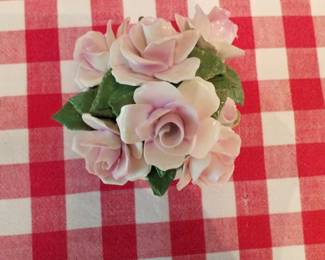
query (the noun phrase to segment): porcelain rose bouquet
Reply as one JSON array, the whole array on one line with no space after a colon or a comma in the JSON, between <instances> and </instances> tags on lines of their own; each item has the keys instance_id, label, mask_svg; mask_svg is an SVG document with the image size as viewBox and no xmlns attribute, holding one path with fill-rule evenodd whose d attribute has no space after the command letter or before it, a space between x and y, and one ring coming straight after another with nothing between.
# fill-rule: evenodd
<instances>
[{"instance_id":1,"label":"porcelain rose bouquet","mask_svg":"<svg viewBox=\"0 0 325 260\"><path fill-rule=\"evenodd\" d=\"M115 34L112 29L112 21L108 22L106 34L90 30L76 41L74 58L78 65L75 81L80 86L81 92L69 100L53 118L68 128L76 131L72 148L78 154L85 159L85 166L90 173L96 175L106 184L122 185L129 181L144 180L148 181L155 195L163 195L173 180L178 180L177 187L180 191L190 182L202 186L227 181L234 171L234 162L240 151L241 139L232 129L239 123L239 113L235 104L243 104L244 98L241 82L235 71L225 63L226 59L243 55L243 51L231 44L237 34L237 26L230 21L228 12L215 6L207 16L197 5L195 14L192 19L176 15L177 29L171 23L161 18L143 17L133 25L127 18L120 26Z\"/></svg>"}]
</instances>

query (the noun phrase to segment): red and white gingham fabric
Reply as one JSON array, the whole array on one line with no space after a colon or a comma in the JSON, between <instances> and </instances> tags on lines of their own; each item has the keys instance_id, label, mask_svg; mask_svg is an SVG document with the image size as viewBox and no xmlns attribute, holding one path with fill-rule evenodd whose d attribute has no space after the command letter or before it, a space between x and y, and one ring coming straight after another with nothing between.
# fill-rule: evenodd
<instances>
[{"instance_id":1,"label":"red and white gingham fabric","mask_svg":"<svg viewBox=\"0 0 325 260\"><path fill-rule=\"evenodd\" d=\"M218 1L172 0L27 0L23 1L0 1L0 256L0 260L53 259L214 259L218 260L251 259L320 260L325 259L325 70L325 0L222 0ZM155 15L172 20L175 12L185 15L192 15L197 1L207 11L216 4L231 11L233 19L239 26L239 36L235 43L246 51L246 56L230 62L241 76L246 94L245 106L241 108L242 118L238 131L242 138L241 154L237 161L233 181L216 188L207 188L201 191L193 185L178 193L174 184L165 197L155 198L145 183L131 183L123 187L102 185L96 177L87 174L83 161L70 151L72 133L52 120L51 116L77 89L73 82L75 65L72 61L72 52L76 38L91 29L104 31L107 19L113 19L116 28L123 18L129 16L135 21L139 16Z\"/></svg>"}]
</instances>

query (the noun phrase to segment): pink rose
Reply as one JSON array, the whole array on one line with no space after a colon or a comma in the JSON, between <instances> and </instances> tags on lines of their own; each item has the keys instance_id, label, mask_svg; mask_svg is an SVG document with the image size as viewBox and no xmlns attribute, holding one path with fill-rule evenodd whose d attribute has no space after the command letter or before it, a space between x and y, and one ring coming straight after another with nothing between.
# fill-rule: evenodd
<instances>
[{"instance_id":1,"label":"pink rose","mask_svg":"<svg viewBox=\"0 0 325 260\"><path fill-rule=\"evenodd\" d=\"M220 131L218 134L218 140L214 144L207 156L203 157L197 157L191 156L186 158L182 169L178 173L180 178L177 184L177 188L179 191L192 181L195 184L202 185L206 184L208 185L227 181L231 176L234 170L234 162L240 151L241 139L230 127L221 126Z\"/></svg>"},{"instance_id":2,"label":"pink rose","mask_svg":"<svg viewBox=\"0 0 325 260\"><path fill-rule=\"evenodd\" d=\"M238 124L240 115L239 111L238 111L235 103L234 100L228 97L221 111L218 119L223 125L233 127Z\"/></svg>"},{"instance_id":3,"label":"pink rose","mask_svg":"<svg viewBox=\"0 0 325 260\"><path fill-rule=\"evenodd\" d=\"M91 173L98 176L105 184L115 184L122 185L129 181L134 181L138 179L143 179L150 171L150 167L144 160L142 150L142 143L128 144L123 143L120 138L117 126L113 123L109 121L103 121L91 116L90 114L83 114L82 118L88 125L97 131L83 131L77 134L74 139L72 149L78 154L84 158L86 162L86 169Z\"/></svg>"},{"instance_id":4,"label":"pink rose","mask_svg":"<svg viewBox=\"0 0 325 260\"><path fill-rule=\"evenodd\" d=\"M178 88L166 82L147 82L135 90L134 97L135 104L123 106L117 120L121 133L121 139L126 143L135 143L140 141L144 141L144 156L147 163L156 166L162 170L176 168L182 165L186 155L191 153L195 155L202 156L206 155L216 140L217 134L218 122L210 117L219 108L219 99L212 84L197 77L191 80L182 82Z\"/></svg>"},{"instance_id":5,"label":"pink rose","mask_svg":"<svg viewBox=\"0 0 325 260\"><path fill-rule=\"evenodd\" d=\"M112 44L110 52L110 63L112 68L112 72L114 76L119 83L131 85L135 86L148 81L152 81L156 79L176 83L193 78L200 64L200 60L194 57L187 58L190 53L198 41L199 35L195 30L189 30L185 32L179 33L175 31L170 22L160 18L155 18L145 17L139 22L133 25L126 34L122 36Z\"/></svg>"},{"instance_id":6,"label":"pink rose","mask_svg":"<svg viewBox=\"0 0 325 260\"><path fill-rule=\"evenodd\" d=\"M111 21L109 21L107 25L107 31L105 35L100 32L94 31L90 31L80 37L76 42L74 51L73 55L74 59L78 64L78 67L75 79L75 81L81 89L83 89L97 85L100 83L104 75L108 70L110 68L109 63L109 54L110 48L115 38L114 34L112 30ZM124 33L128 24L128 20L125 20L119 28L118 32L118 36Z\"/></svg>"},{"instance_id":7,"label":"pink rose","mask_svg":"<svg viewBox=\"0 0 325 260\"><path fill-rule=\"evenodd\" d=\"M178 26L181 31L185 31L189 29L195 29L199 31L201 35L198 43L198 47L214 49L218 53L221 58L229 58L243 55L243 51L240 49L232 45L231 44L236 37L238 28L237 25L230 21L229 18L230 13L227 11L217 7L213 8L207 16L197 4L196 7L196 11L193 19L186 18L176 14L175 18Z\"/></svg>"}]
</instances>

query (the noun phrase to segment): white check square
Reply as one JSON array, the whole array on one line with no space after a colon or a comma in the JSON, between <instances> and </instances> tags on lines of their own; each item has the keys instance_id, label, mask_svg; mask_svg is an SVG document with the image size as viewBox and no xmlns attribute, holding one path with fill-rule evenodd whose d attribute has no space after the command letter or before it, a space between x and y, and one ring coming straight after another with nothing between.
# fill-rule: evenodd
<instances>
[{"instance_id":1,"label":"white check square","mask_svg":"<svg viewBox=\"0 0 325 260\"><path fill-rule=\"evenodd\" d=\"M324 0L310 0L311 12L313 16L325 16L325 5Z\"/></svg>"},{"instance_id":2,"label":"white check square","mask_svg":"<svg viewBox=\"0 0 325 260\"><path fill-rule=\"evenodd\" d=\"M295 144L295 126L294 115L292 111L281 111L277 112L261 112L262 119L263 139L265 146L280 145Z\"/></svg>"},{"instance_id":3,"label":"white check square","mask_svg":"<svg viewBox=\"0 0 325 260\"><path fill-rule=\"evenodd\" d=\"M71 60L62 60L64 61L60 61L61 82L61 84L62 93L76 93L80 92L80 88L78 86L75 82L74 79L76 75L78 65L75 61Z\"/></svg>"},{"instance_id":4,"label":"white check square","mask_svg":"<svg viewBox=\"0 0 325 260\"><path fill-rule=\"evenodd\" d=\"M262 49L256 49L256 55L257 75L259 80L267 80L284 79L288 79L289 77L287 61L287 54L284 48L267 48Z\"/></svg>"},{"instance_id":5,"label":"white check square","mask_svg":"<svg viewBox=\"0 0 325 260\"><path fill-rule=\"evenodd\" d=\"M206 260L238 260L240 259L239 255L239 251L229 251L225 252L209 253L208 252Z\"/></svg>"},{"instance_id":6,"label":"white check square","mask_svg":"<svg viewBox=\"0 0 325 260\"><path fill-rule=\"evenodd\" d=\"M251 11L253 16L281 16L281 5L280 0L269 0L265 1L259 0L252 0L250 1L251 5Z\"/></svg>"},{"instance_id":7,"label":"white check square","mask_svg":"<svg viewBox=\"0 0 325 260\"><path fill-rule=\"evenodd\" d=\"M136 223L148 223L169 222L169 211L168 196L167 192L163 197L153 196L151 189L147 188L139 188L135 190Z\"/></svg>"},{"instance_id":8,"label":"white check square","mask_svg":"<svg viewBox=\"0 0 325 260\"><path fill-rule=\"evenodd\" d=\"M72 150L73 137L77 135L79 131L73 131L66 128L63 129L64 141L64 158L67 159L78 159L82 157L76 153Z\"/></svg>"},{"instance_id":9,"label":"white check square","mask_svg":"<svg viewBox=\"0 0 325 260\"><path fill-rule=\"evenodd\" d=\"M227 183L215 185L216 186L209 186L202 188L202 202L203 214L204 218L217 218L232 217L236 216L236 204L234 186L234 182L227 182Z\"/></svg>"},{"instance_id":10,"label":"white check square","mask_svg":"<svg viewBox=\"0 0 325 260\"><path fill-rule=\"evenodd\" d=\"M320 77L323 78L325 78L325 47L321 47L323 48L317 48L317 52L319 68ZM325 6L325 1L324 4Z\"/></svg>"},{"instance_id":11,"label":"white check square","mask_svg":"<svg viewBox=\"0 0 325 260\"><path fill-rule=\"evenodd\" d=\"M0 97L3 96L17 96L22 95L20 96L26 95L27 91L27 73L26 64L22 63L18 64L0 64Z\"/></svg>"},{"instance_id":12,"label":"white check square","mask_svg":"<svg viewBox=\"0 0 325 260\"><path fill-rule=\"evenodd\" d=\"M67 220L67 228L71 230L72 229L99 227L101 226L101 215L100 196L100 192L88 192L86 193L70 194L66 196Z\"/></svg>"},{"instance_id":13,"label":"white check square","mask_svg":"<svg viewBox=\"0 0 325 260\"><path fill-rule=\"evenodd\" d=\"M156 1L150 0L136 0L138 1L130 0L123 0L124 17L130 17L132 22L134 22L138 21L139 17L143 16L146 17L146 16L155 17L156 15L156 4L155 6Z\"/></svg>"},{"instance_id":14,"label":"white check square","mask_svg":"<svg viewBox=\"0 0 325 260\"><path fill-rule=\"evenodd\" d=\"M286 260L290 259L299 260L305 260L305 250L303 245L297 245L293 246L277 247L273 247L272 249L273 259L280 260Z\"/></svg>"},{"instance_id":15,"label":"white check square","mask_svg":"<svg viewBox=\"0 0 325 260\"><path fill-rule=\"evenodd\" d=\"M23 234L30 234L32 229L31 216L31 205L30 198L23 198L21 199L16 199L0 200L0 236L14 235Z\"/></svg>"},{"instance_id":16,"label":"white check square","mask_svg":"<svg viewBox=\"0 0 325 260\"><path fill-rule=\"evenodd\" d=\"M24 5L24 1L18 0L16 1L0 1L0 31L23 30L25 29L25 24Z\"/></svg>"},{"instance_id":17,"label":"white check square","mask_svg":"<svg viewBox=\"0 0 325 260\"><path fill-rule=\"evenodd\" d=\"M23 163L27 163L29 160L28 136L28 129L12 129L10 130L0 130L0 164L8 164Z\"/></svg>"},{"instance_id":18,"label":"white check square","mask_svg":"<svg viewBox=\"0 0 325 260\"><path fill-rule=\"evenodd\" d=\"M219 1L220 0L206 0L202 1L198 0L187 0L188 12L188 17L193 17L195 13L195 6L198 4L207 15L215 6L220 6Z\"/></svg>"},{"instance_id":19,"label":"white check square","mask_svg":"<svg viewBox=\"0 0 325 260\"><path fill-rule=\"evenodd\" d=\"M300 189L299 182L298 178L282 178L280 179L271 179L267 180L268 199L269 205L269 212L272 214L280 213L284 213L301 212L301 206Z\"/></svg>"},{"instance_id":20,"label":"white check square","mask_svg":"<svg viewBox=\"0 0 325 260\"><path fill-rule=\"evenodd\" d=\"M60 28L68 27L72 27L91 26L92 21L91 18L91 5L90 0L66 1L68 0L58 0L57 2L58 20L58 24Z\"/></svg>"}]
</instances>

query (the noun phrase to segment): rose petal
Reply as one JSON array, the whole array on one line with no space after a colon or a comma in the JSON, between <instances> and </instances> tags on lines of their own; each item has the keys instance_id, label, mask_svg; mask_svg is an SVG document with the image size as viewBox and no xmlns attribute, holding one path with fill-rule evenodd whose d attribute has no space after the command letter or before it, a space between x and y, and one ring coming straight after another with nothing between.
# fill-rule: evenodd
<instances>
[{"instance_id":1,"label":"rose petal","mask_svg":"<svg viewBox=\"0 0 325 260\"><path fill-rule=\"evenodd\" d=\"M146 42L143 31L142 26L140 23L136 23L138 24L133 25L130 30L128 36L135 48L141 53L143 52L147 44L146 43Z\"/></svg>"},{"instance_id":2,"label":"rose petal","mask_svg":"<svg viewBox=\"0 0 325 260\"><path fill-rule=\"evenodd\" d=\"M126 35L123 36L121 36L120 46L120 50L123 56L128 62L129 67L134 71L145 75L150 76L154 75L156 72L160 72L166 70L169 66L161 61L157 61L146 59L138 55L137 51L135 49L131 44L130 41Z\"/></svg>"},{"instance_id":3,"label":"rose petal","mask_svg":"<svg viewBox=\"0 0 325 260\"><path fill-rule=\"evenodd\" d=\"M183 122L179 115L178 115L174 113L168 113L160 118L155 127L155 135L159 141L160 145L165 148L174 148L179 145L183 141L184 137L184 127Z\"/></svg>"},{"instance_id":4,"label":"rose petal","mask_svg":"<svg viewBox=\"0 0 325 260\"><path fill-rule=\"evenodd\" d=\"M172 169L180 167L183 163L185 156L177 156L170 154L165 153L158 148L156 146L152 141L146 141L144 145L144 157L148 165L153 165L164 171L170 169Z\"/></svg>"},{"instance_id":5,"label":"rose petal","mask_svg":"<svg viewBox=\"0 0 325 260\"><path fill-rule=\"evenodd\" d=\"M202 119L206 117L210 117L213 113L217 111L218 107L219 107L220 101L215 91L215 89L212 83L204 80L199 77L194 78L194 79L182 82L178 88L178 90L182 93L184 98L193 106L195 107L198 113L198 117Z\"/></svg>"},{"instance_id":6,"label":"rose petal","mask_svg":"<svg viewBox=\"0 0 325 260\"><path fill-rule=\"evenodd\" d=\"M82 89L85 89L89 87L92 87L97 85L101 82L104 75L104 73L93 70L86 69L81 66L78 67L76 75L74 79L75 83Z\"/></svg>"},{"instance_id":7,"label":"rose petal","mask_svg":"<svg viewBox=\"0 0 325 260\"><path fill-rule=\"evenodd\" d=\"M158 81L156 82L148 82L144 83L141 87L137 88L134 93L134 99L135 103L140 104L150 104L156 108L161 107L168 103L178 101L183 101L182 96L181 94L176 87L171 84L167 82Z\"/></svg>"},{"instance_id":8,"label":"rose petal","mask_svg":"<svg viewBox=\"0 0 325 260\"><path fill-rule=\"evenodd\" d=\"M228 97L221 111L218 119L222 124L230 126L234 124L237 121L238 117L238 113L237 108L235 103L232 99Z\"/></svg>"},{"instance_id":9,"label":"rose petal","mask_svg":"<svg viewBox=\"0 0 325 260\"><path fill-rule=\"evenodd\" d=\"M155 77L162 80L168 81L174 83L179 83L180 81L187 80L194 78L196 72L199 67L200 63L199 59L195 57L190 58L184 60L184 61L180 63L175 65L169 69L165 71L157 73L155 73Z\"/></svg>"},{"instance_id":10,"label":"rose petal","mask_svg":"<svg viewBox=\"0 0 325 260\"><path fill-rule=\"evenodd\" d=\"M175 20L179 30L181 31L179 32L182 32L188 29L189 29L187 25L188 21L187 23L187 18L183 16L176 13L175 16Z\"/></svg>"},{"instance_id":11,"label":"rose petal","mask_svg":"<svg viewBox=\"0 0 325 260\"><path fill-rule=\"evenodd\" d=\"M231 158L234 158L238 156L240 151L241 141L240 136L233 131L230 127L221 126L221 128L218 142L213 146L212 151L214 153L219 153L227 156Z\"/></svg>"},{"instance_id":12,"label":"rose petal","mask_svg":"<svg viewBox=\"0 0 325 260\"><path fill-rule=\"evenodd\" d=\"M174 61L174 57L176 41L175 39L165 40L167 41L157 42L153 42L148 45L145 49L142 55L144 58L148 59L162 62L167 65L170 66L172 65Z\"/></svg>"},{"instance_id":13,"label":"rose petal","mask_svg":"<svg viewBox=\"0 0 325 260\"><path fill-rule=\"evenodd\" d=\"M187 102L171 102L173 103L169 103L164 107L170 109L171 109L177 113L181 116L184 123L185 136L191 139L195 135L198 128L199 121L197 111L191 105L186 103Z\"/></svg>"},{"instance_id":14,"label":"rose petal","mask_svg":"<svg viewBox=\"0 0 325 260\"><path fill-rule=\"evenodd\" d=\"M215 144L219 137L221 127L221 123L210 117L205 119L200 123L197 133L197 136L196 143L192 152L191 151L191 156L192 156L199 159L206 157L207 155Z\"/></svg>"},{"instance_id":15,"label":"rose petal","mask_svg":"<svg viewBox=\"0 0 325 260\"><path fill-rule=\"evenodd\" d=\"M105 72L108 70L109 66L109 52L107 51L103 51L105 52L90 53L92 52L84 52L84 60L80 62L81 66L85 68L86 69L92 70L96 70L100 72Z\"/></svg>"},{"instance_id":16,"label":"rose petal","mask_svg":"<svg viewBox=\"0 0 325 260\"><path fill-rule=\"evenodd\" d=\"M119 149L121 146L121 142L119 137L108 131L82 131L77 134L73 139L72 146L72 150L81 156L85 157L89 150L90 149L95 147L99 148L101 147L105 148L109 147L111 149Z\"/></svg>"},{"instance_id":17,"label":"rose petal","mask_svg":"<svg viewBox=\"0 0 325 260\"><path fill-rule=\"evenodd\" d=\"M121 35L122 35L128 32L128 30L130 26L130 19L129 17L123 20L123 21L118 28L116 36L117 36L118 39Z\"/></svg>"},{"instance_id":18,"label":"rose petal","mask_svg":"<svg viewBox=\"0 0 325 260\"><path fill-rule=\"evenodd\" d=\"M106 42L108 49L110 48L112 44L115 39L114 33L112 29L112 22L110 19L107 24L106 35L105 33Z\"/></svg>"},{"instance_id":19,"label":"rose petal","mask_svg":"<svg viewBox=\"0 0 325 260\"><path fill-rule=\"evenodd\" d=\"M141 138L143 140L149 139L149 138L154 136L154 124L155 124L157 119L171 111L170 109L160 108L158 108L150 114L146 121L144 122L136 128L136 132L140 139Z\"/></svg>"},{"instance_id":20,"label":"rose petal","mask_svg":"<svg viewBox=\"0 0 325 260\"><path fill-rule=\"evenodd\" d=\"M99 130L108 130L117 135L119 135L119 131L118 127L113 121L108 119L102 120L93 116L92 115L88 113L84 113L83 115L82 113L82 120L88 125L94 129Z\"/></svg>"},{"instance_id":21,"label":"rose petal","mask_svg":"<svg viewBox=\"0 0 325 260\"><path fill-rule=\"evenodd\" d=\"M132 144L142 141L142 139L136 134L136 130L137 126L141 124L147 119L149 115L152 110L152 106L147 104L135 104L133 105L126 105L121 108L121 111L119 116L118 116L116 120L119 127L120 131L121 138L125 143Z\"/></svg>"},{"instance_id":22,"label":"rose petal","mask_svg":"<svg viewBox=\"0 0 325 260\"><path fill-rule=\"evenodd\" d=\"M146 19L142 19L141 21L143 29L143 30L147 44L151 43L152 42L157 41L164 38L172 36L176 34L176 32L171 23L161 18L158 18L149 23L148 24Z\"/></svg>"},{"instance_id":23,"label":"rose petal","mask_svg":"<svg viewBox=\"0 0 325 260\"><path fill-rule=\"evenodd\" d=\"M113 68L112 69L112 73L118 83L125 84L133 86L137 86L144 82L152 81L155 79L154 78L147 76L134 72L126 66L124 65L119 65L121 66L116 66Z\"/></svg>"},{"instance_id":24,"label":"rose petal","mask_svg":"<svg viewBox=\"0 0 325 260\"><path fill-rule=\"evenodd\" d=\"M177 190L181 190L189 184L191 180L191 177L189 169L190 160L189 159L185 159L184 163L181 169L178 169L176 173L176 179L179 175L179 180L176 186Z\"/></svg>"},{"instance_id":25,"label":"rose petal","mask_svg":"<svg viewBox=\"0 0 325 260\"><path fill-rule=\"evenodd\" d=\"M190 171L191 177L194 183L199 179L201 175L204 171L209 165L211 161L211 157L212 156L208 155L201 159L197 159L192 157L190 159L190 165L189 169Z\"/></svg>"},{"instance_id":26,"label":"rose petal","mask_svg":"<svg viewBox=\"0 0 325 260\"><path fill-rule=\"evenodd\" d=\"M184 156L188 154L190 154L193 149L195 142L196 138L189 139L185 138L183 140L180 144L174 147L170 148L163 146L162 145L157 136L154 140L154 144L162 151L167 154L175 156Z\"/></svg>"},{"instance_id":27,"label":"rose petal","mask_svg":"<svg viewBox=\"0 0 325 260\"><path fill-rule=\"evenodd\" d=\"M78 38L75 44L73 55L74 60L78 61L82 61L83 59L82 54L83 56L84 51L86 51L89 53L94 53L108 51L106 40L103 34L99 32L91 31L90 31Z\"/></svg>"},{"instance_id":28,"label":"rose petal","mask_svg":"<svg viewBox=\"0 0 325 260\"><path fill-rule=\"evenodd\" d=\"M140 159L142 157L143 151L143 143L141 142L140 142L133 144L129 145L129 148L133 157L137 158L135 159Z\"/></svg>"},{"instance_id":29,"label":"rose petal","mask_svg":"<svg viewBox=\"0 0 325 260\"><path fill-rule=\"evenodd\" d=\"M178 63L184 61L192 51L199 39L200 35L196 30L188 30L184 32L177 38L177 40L175 54L175 63Z\"/></svg>"}]
</instances>

